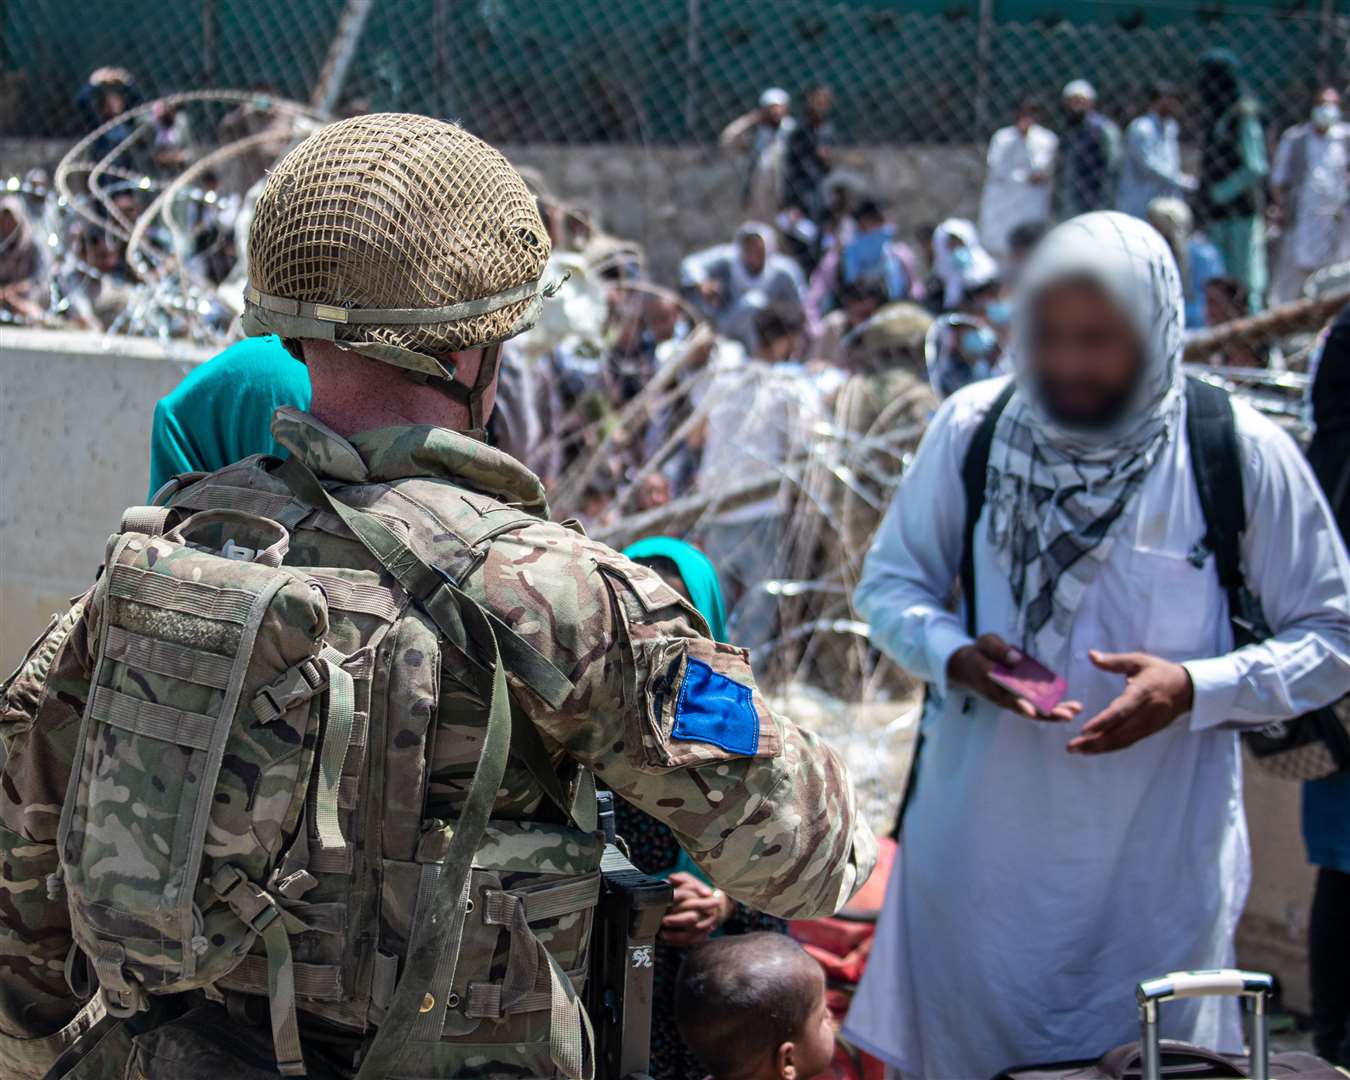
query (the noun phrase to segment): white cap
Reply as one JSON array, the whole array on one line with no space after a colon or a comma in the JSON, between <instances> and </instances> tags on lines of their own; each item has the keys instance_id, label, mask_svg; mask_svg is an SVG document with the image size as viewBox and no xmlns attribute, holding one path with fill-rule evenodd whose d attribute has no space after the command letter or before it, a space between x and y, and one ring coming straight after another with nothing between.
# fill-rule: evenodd
<instances>
[{"instance_id":1,"label":"white cap","mask_svg":"<svg viewBox=\"0 0 1350 1080\"><path fill-rule=\"evenodd\" d=\"M1073 97L1084 97L1095 102L1097 98L1095 89L1090 82L1084 79L1075 79L1065 85L1062 92L1062 98L1067 99Z\"/></svg>"},{"instance_id":2,"label":"white cap","mask_svg":"<svg viewBox=\"0 0 1350 1080\"><path fill-rule=\"evenodd\" d=\"M788 106L790 102L790 97L786 90L778 87L772 87L763 91L759 99L759 107L764 108L775 106Z\"/></svg>"}]
</instances>

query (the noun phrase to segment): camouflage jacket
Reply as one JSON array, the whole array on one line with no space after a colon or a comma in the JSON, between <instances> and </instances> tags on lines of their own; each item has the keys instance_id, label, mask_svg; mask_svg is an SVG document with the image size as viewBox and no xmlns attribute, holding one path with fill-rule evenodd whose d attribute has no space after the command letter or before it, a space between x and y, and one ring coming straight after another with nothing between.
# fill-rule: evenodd
<instances>
[{"instance_id":1,"label":"camouflage jacket","mask_svg":"<svg viewBox=\"0 0 1350 1080\"><path fill-rule=\"evenodd\" d=\"M467 565L463 538L422 529L420 550L432 560L441 545L464 590L503 620L568 678L574 688L562 704L550 705L517 679L511 694L558 762L570 755L630 802L667 824L711 879L736 899L771 914L798 919L831 913L844 903L872 868L876 843L856 809L851 783L841 759L816 736L771 711L756 688L744 651L711 641L700 615L657 576L568 526L548 522L543 489L536 477L513 459L465 436L432 427L387 428L343 438L308 415L282 408L273 420L274 435L348 502L398 522L404 497L462 519L466 506L484 526ZM8 754L0 794L0 958L0 1074L38 1077L70 1031L58 1034L80 1007L63 974L71 935L64 902L49 900L47 880L59 864L54 842L93 662L88 596L53 622L3 689L0 730ZM679 659L687 670L711 671L740 685L757 721L734 750L676 733L676 703L689 688L671 684ZM462 710L409 701L408 710L434 711L437 727L425 799L384 809L388 822L402 815L414 836L423 813L454 817L455 802L475 764L477 739ZM189 510L218 504L225 495L264 510L293 498L263 459L253 458L183 486L171 499ZM292 519L289 563L381 570L332 513L302 506ZM531 773L512 764L493 816L529 821L545 800ZM443 699L475 692L442 670L437 694Z\"/></svg>"}]
</instances>

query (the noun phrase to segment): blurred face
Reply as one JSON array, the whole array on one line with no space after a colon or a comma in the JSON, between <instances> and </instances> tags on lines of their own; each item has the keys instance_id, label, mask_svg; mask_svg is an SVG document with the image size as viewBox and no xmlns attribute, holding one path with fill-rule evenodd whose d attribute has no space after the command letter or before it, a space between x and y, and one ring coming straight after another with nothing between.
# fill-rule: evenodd
<instances>
[{"instance_id":1,"label":"blurred face","mask_svg":"<svg viewBox=\"0 0 1350 1080\"><path fill-rule=\"evenodd\" d=\"M1090 112L1094 104L1090 97L1080 94L1075 94L1064 98L1064 106L1071 115L1078 116L1083 116Z\"/></svg>"},{"instance_id":2,"label":"blurred face","mask_svg":"<svg viewBox=\"0 0 1350 1080\"><path fill-rule=\"evenodd\" d=\"M100 109L104 119L110 119L120 114L126 110L125 98L119 90L106 90L101 98Z\"/></svg>"},{"instance_id":3,"label":"blurred face","mask_svg":"<svg viewBox=\"0 0 1350 1080\"><path fill-rule=\"evenodd\" d=\"M856 327L872 316L880 306L879 297L869 292L849 295L844 302L844 308L847 322L850 327Z\"/></svg>"},{"instance_id":4,"label":"blurred face","mask_svg":"<svg viewBox=\"0 0 1350 1080\"><path fill-rule=\"evenodd\" d=\"M1036 113L1034 109L1030 110L1024 109L1018 113L1015 123L1018 130L1025 135L1036 121Z\"/></svg>"},{"instance_id":5,"label":"blurred face","mask_svg":"<svg viewBox=\"0 0 1350 1080\"><path fill-rule=\"evenodd\" d=\"M638 493L637 501L640 510L648 510L663 506L670 502L671 496L669 481L665 475L658 472L648 476L643 480Z\"/></svg>"},{"instance_id":6,"label":"blurred face","mask_svg":"<svg viewBox=\"0 0 1350 1080\"><path fill-rule=\"evenodd\" d=\"M1046 287L1036 295L1032 312L1030 365L1033 380L1050 416L1066 426L1089 428L1108 425L1124 412L1142 370L1142 349L1129 319L1097 284L1086 282L1065 282Z\"/></svg>"},{"instance_id":7,"label":"blurred face","mask_svg":"<svg viewBox=\"0 0 1350 1080\"><path fill-rule=\"evenodd\" d=\"M788 113L788 106L780 103L767 106L764 110L764 116L767 121L775 126L782 122Z\"/></svg>"},{"instance_id":8,"label":"blurred face","mask_svg":"<svg viewBox=\"0 0 1350 1080\"><path fill-rule=\"evenodd\" d=\"M1328 130L1341 119L1340 100L1340 93L1333 88L1325 88L1317 94L1314 100L1312 114L1312 120L1317 129L1323 131Z\"/></svg>"},{"instance_id":9,"label":"blurred face","mask_svg":"<svg viewBox=\"0 0 1350 1080\"><path fill-rule=\"evenodd\" d=\"M832 91L825 86L812 91L807 99L807 105L812 114L818 118L823 118L830 111L833 101Z\"/></svg>"},{"instance_id":10,"label":"blurred face","mask_svg":"<svg viewBox=\"0 0 1350 1080\"><path fill-rule=\"evenodd\" d=\"M767 256L766 246L762 237L757 234L749 234L740 240L739 248L742 260L747 270L753 275L758 275L764 268Z\"/></svg>"},{"instance_id":11,"label":"blurred face","mask_svg":"<svg viewBox=\"0 0 1350 1080\"><path fill-rule=\"evenodd\" d=\"M676 304L663 298L652 297L646 304L646 325L655 341L662 342L672 338L678 322L680 311Z\"/></svg>"},{"instance_id":12,"label":"blurred face","mask_svg":"<svg viewBox=\"0 0 1350 1080\"><path fill-rule=\"evenodd\" d=\"M12 210L6 208L0 210L0 238L7 238L13 234L18 226L18 221Z\"/></svg>"},{"instance_id":13,"label":"blurred face","mask_svg":"<svg viewBox=\"0 0 1350 1080\"><path fill-rule=\"evenodd\" d=\"M1165 95L1155 100L1154 111L1159 115L1165 117L1175 117L1181 112L1181 101L1176 95Z\"/></svg>"}]
</instances>

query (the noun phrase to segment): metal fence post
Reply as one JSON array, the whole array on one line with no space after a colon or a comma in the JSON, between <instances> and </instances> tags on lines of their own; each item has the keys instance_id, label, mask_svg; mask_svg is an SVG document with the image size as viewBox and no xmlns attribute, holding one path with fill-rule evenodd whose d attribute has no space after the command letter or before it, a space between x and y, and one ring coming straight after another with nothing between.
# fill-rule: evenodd
<instances>
[{"instance_id":1,"label":"metal fence post","mask_svg":"<svg viewBox=\"0 0 1350 1080\"><path fill-rule=\"evenodd\" d=\"M694 142L698 120L698 67L701 59L700 40L700 0L686 0L686 53L685 74L684 127L685 139Z\"/></svg>"},{"instance_id":2,"label":"metal fence post","mask_svg":"<svg viewBox=\"0 0 1350 1080\"><path fill-rule=\"evenodd\" d=\"M990 83L989 74L992 64L994 21L994 0L978 0L977 55L976 85L973 106L973 140L977 145L989 137L989 101Z\"/></svg>"}]
</instances>

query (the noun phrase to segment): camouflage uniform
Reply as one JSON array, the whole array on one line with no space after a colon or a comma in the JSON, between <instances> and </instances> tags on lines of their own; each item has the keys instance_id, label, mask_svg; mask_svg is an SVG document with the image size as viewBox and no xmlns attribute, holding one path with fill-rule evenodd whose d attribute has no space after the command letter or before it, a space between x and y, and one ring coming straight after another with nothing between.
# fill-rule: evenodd
<instances>
[{"instance_id":1,"label":"camouflage uniform","mask_svg":"<svg viewBox=\"0 0 1350 1080\"><path fill-rule=\"evenodd\" d=\"M534 726L556 763L579 762L628 800L668 825L713 881L742 903L784 917L805 918L834 912L864 879L874 862L874 840L858 814L846 768L831 748L765 706L742 650L710 641L702 617L656 576L568 526L549 523L540 481L514 460L465 435L430 427L387 428L343 438L306 414L283 408L274 419L273 434L345 501L403 527L427 559L456 577L461 588L511 628L571 681L572 689L561 702L546 702L522 680L511 676L512 701ZM48 880L58 866L55 838L91 674L95 636L87 596L52 624L5 687L0 725L8 755L0 795L0 840L5 878L0 885L0 1075L37 1078L80 1025L88 1022L62 971L72 939L67 908L48 896ZM417 700L389 701L388 716L435 727L434 749L420 789L383 792L378 843L386 856L419 846L427 819L452 819L476 759L484 684L475 672L456 669L445 652ZM253 458L181 487L171 502L189 511L241 505L284 521L293 534L286 565L350 567L387 587L391 578L330 512L302 504L270 469L276 462ZM697 660L743 687L758 719L748 754L673 733L681 660ZM533 773L511 761L492 817L526 824L546 816L544 794ZM474 1060L442 1058L420 1075L535 1074L539 1066L514 1059L507 1043ZM386 857L380 918L386 926L406 918L397 909L413 902ZM435 638L397 644L378 663L417 669ZM408 496L432 513L409 514ZM392 731L388 754L398 753L400 731Z\"/></svg>"}]
</instances>

